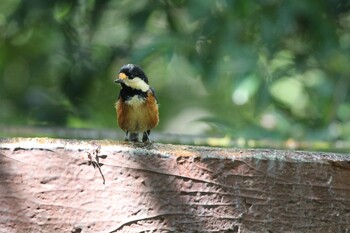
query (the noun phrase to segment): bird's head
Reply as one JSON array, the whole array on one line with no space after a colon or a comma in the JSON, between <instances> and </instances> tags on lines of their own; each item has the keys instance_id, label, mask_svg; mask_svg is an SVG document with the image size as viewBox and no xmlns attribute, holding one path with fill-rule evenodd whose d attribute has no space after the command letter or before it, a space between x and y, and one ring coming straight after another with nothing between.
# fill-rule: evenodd
<instances>
[{"instance_id":1,"label":"bird's head","mask_svg":"<svg viewBox=\"0 0 350 233\"><path fill-rule=\"evenodd\" d=\"M148 79L146 75L140 67L136 65L131 64L127 64L127 65L122 66L119 72L118 77L115 81L115 82L120 84L123 86L124 85L133 89L141 90L141 91L145 92L149 90Z\"/></svg>"}]
</instances>

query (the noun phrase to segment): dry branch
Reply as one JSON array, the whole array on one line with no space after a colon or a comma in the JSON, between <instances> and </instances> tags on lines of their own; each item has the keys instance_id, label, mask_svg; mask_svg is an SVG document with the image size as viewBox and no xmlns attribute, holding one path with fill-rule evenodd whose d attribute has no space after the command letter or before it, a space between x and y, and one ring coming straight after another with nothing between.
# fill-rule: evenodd
<instances>
[{"instance_id":1,"label":"dry branch","mask_svg":"<svg viewBox=\"0 0 350 233\"><path fill-rule=\"evenodd\" d=\"M350 155L274 150L245 150L157 144L150 145L123 143L112 141L82 141L51 139L4 139L0 141L0 232L346 232L350 230ZM101 173L105 179L105 185Z\"/></svg>"}]
</instances>

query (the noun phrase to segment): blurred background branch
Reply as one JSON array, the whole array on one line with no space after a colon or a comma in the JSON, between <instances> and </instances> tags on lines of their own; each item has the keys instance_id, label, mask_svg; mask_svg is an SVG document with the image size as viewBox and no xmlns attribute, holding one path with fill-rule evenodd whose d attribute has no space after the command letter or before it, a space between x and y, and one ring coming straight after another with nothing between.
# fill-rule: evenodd
<instances>
[{"instance_id":1,"label":"blurred background branch","mask_svg":"<svg viewBox=\"0 0 350 233\"><path fill-rule=\"evenodd\" d=\"M218 135L232 139L284 141L328 141L331 146L338 141L348 141L350 137L350 105L349 101L350 53L350 3L345 0L278 1L274 0L251 1L199 0L127 1L106 1L82 0L73 2L68 0L42 1L1 0L0 8L0 121L3 126L1 136L12 136L5 128L27 126L81 128L101 130L114 128L115 132L121 133L117 126L113 107L120 88L112 83L117 72L124 63L140 64L149 76L151 85L156 88L159 100L161 121L157 132L177 134L193 134L205 136Z\"/></svg>"}]
</instances>

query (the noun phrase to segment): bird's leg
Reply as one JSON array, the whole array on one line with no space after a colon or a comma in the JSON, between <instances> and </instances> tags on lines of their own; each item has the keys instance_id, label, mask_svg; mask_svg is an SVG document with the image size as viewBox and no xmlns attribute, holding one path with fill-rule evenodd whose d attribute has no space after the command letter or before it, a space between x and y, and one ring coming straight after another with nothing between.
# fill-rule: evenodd
<instances>
[{"instance_id":1,"label":"bird's leg","mask_svg":"<svg viewBox=\"0 0 350 233\"><path fill-rule=\"evenodd\" d=\"M139 136L137 132L135 133L130 133L130 135L129 140L134 142L138 142L139 140Z\"/></svg>"},{"instance_id":2,"label":"bird's leg","mask_svg":"<svg viewBox=\"0 0 350 233\"><path fill-rule=\"evenodd\" d=\"M147 142L151 142L149 137L150 133L150 130L148 130L143 133L142 142L145 142L143 143Z\"/></svg>"},{"instance_id":3,"label":"bird's leg","mask_svg":"<svg viewBox=\"0 0 350 233\"><path fill-rule=\"evenodd\" d=\"M129 131L126 131L125 134L125 139L123 140L128 141L129 141Z\"/></svg>"}]
</instances>

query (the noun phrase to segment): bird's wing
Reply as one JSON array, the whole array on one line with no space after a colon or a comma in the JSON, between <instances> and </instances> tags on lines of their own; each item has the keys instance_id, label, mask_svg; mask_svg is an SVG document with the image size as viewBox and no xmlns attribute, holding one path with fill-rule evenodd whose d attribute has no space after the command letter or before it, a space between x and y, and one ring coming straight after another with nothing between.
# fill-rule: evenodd
<instances>
[{"instance_id":1,"label":"bird's wing","mask_svg":"<svg viewBox=\"0 0 350 233\"><path fill-rule=\"evenodd\" d=\"M158 104L158 101L155 91L151 86L150 88L151 93L155 98L155 99Z\"/></svg>"}]
</instances>

